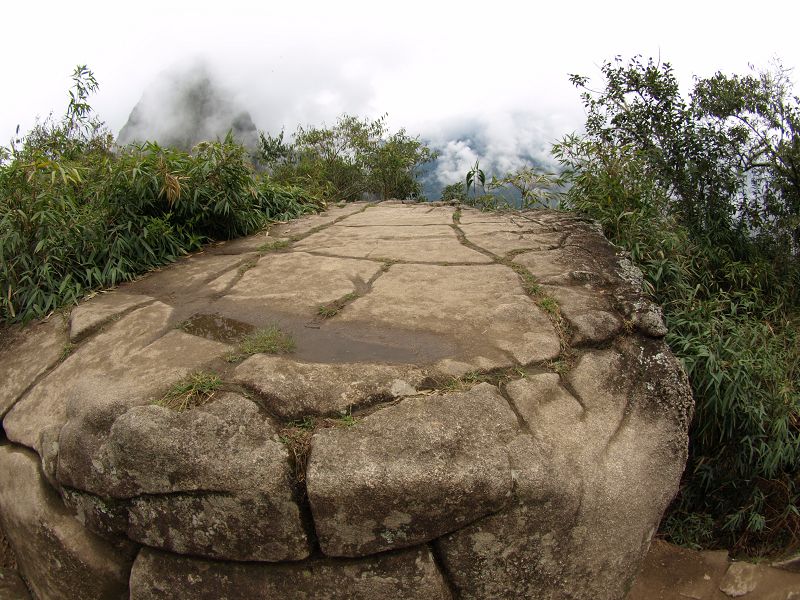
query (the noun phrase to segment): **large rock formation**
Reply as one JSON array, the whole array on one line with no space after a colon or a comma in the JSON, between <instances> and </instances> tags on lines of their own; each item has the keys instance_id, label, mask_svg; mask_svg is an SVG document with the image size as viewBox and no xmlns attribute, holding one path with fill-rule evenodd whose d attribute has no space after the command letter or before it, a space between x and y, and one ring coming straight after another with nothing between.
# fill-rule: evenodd
<instances>
[{"instance_id":1,"label":"large rock formation","mask_svg":"<svg viewBox=\"0 0 800 600\"><path fill-rule=\"evenodd\" d=\"M186 69L163 73L144 93L142 97L132 110L126 123L119 133L117 142L122 145L136 142L155 141L162 145L188 150L199 142L223 139L230 132L238 142L251 150L258 147L258 133L249 113L234 102L232 94L217 83L209 68L201 63Z\"/></svg>"},{"instance_id":2,"label":"large rock formation","mask_svg":"<svg viewBox=\"0 0 800 600\"><path fill-rule=\"evenodd\" d=\"M0 525L18 555L20 573L39 598L164 598L478 598L618 599L624 596L679 480L685 462L692 401L684 373L662 339L665 330L658 308L641 296L637 270L591 225L569 214L548 211L491 214L441 205L353 204L272 228L271 232L217 246L76 307L66 322L57 317L19 332L0 357L5 437L0 449ZM202 394L191 382L212 381Z\"/></svg>"}]
</instances>

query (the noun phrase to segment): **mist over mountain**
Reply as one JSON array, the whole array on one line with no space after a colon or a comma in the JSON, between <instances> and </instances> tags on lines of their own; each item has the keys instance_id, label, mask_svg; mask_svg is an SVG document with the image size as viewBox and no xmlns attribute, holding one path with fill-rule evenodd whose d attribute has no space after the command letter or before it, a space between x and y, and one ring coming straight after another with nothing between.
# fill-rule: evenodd
<instances>
[{"instance_id":1,"label":"mist over mountain","mask_svg":"<svg viewBox=\"0 0 800 600\"><path fill-rule=\"evenodd\" d=\"M221 86L204 63L197 63L189 67L164 73L146 89L138 103L134 107L118 136L118 143L123 145L135 142L156 141L160 144L187 150L202 141L223 139L229 131L239 143L251 150L257 148L258 138L256 127L248 111L232 102L232 93Z\"/></svg>"},{"instance_id":2,"label":"mist over mountain","mask_svg":"<svg viewBox=\"0 0 800 600\"><path fill-rule=\"evenodd\" d=\"M282 122L290 138L298 125L319 125L325 123L297 123L285 122L305 97L284 98L285 105L257 113L268 122L256 124L242 103L249 101L249 108L257 112L263 99L239 89L225 78L225 73L213 70L203 61L163 72L144 92L119 133L118 141L121 145L152 140L162 145L187 150L201 141L221 139L230 131L236 140L253 152L258 146L258 129L264 129L275 136L275 121ZM451 117L440 121L417 124L420 130L408 132L417 135L430 147L438 152L438 158L422 167L417 174L427 199L438 199L444 186L464 181L466 173L478 161L488 180L493 175L500 177L526 166L534 166L545 171L553 171L555 167L549 148L561 131L559 122L533 112L514 111L488 114L475 117ZM345 94L347 86L340 82Z\"/></svg>"}]
</instances>

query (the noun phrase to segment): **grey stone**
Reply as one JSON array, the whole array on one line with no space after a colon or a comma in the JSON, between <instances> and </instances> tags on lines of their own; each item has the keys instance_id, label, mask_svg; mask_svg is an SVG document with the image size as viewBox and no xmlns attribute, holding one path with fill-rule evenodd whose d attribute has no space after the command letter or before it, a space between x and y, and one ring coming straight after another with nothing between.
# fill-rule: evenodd
<instances>
[{"instance_id":1,"label":"grey stone","mask_svg":"<svg viewBox=\"0 0 800 600\"><path fill-rule=\"evenodd\" d=\"M761 578L761 573L757 565L744 562L734 562L729 567L719 586L720 591L731 597L740 597L748 594L756 589Z\"/></svg>"},{"instance_id":2,"label":"grey stone","mask_svg":"<svg viewBox=\"0 0 800 600\"><path fill-rule=\"evenodd\" d=\"M428 541L500 509L508 503L511 493L511 471L505 446L517 428L516 416L494 386L481 384L465 392L406 399L397 405L382 409L362 419L352 427L323 430L314 435L306 474L308 494L320 544L324 553L331 556L360 556Z\"/></svg>"},{"instance_id":3,"label":"grey stone","mask_svg":"<svg viewBox=\"0 0 800 600\"><path fill-rule=\"evenodd\" d=\"M617 315L611 306L610 300L606 298L602 289L596 289L588 285L566 287L542 286L543 291L558 302L562 314L572 327L571 343L575 346L587 344L599 344L607 342L615 337L622 331L623 325L621 318Z\"/></svg>"},{"instance_id":4,"label":"grey stone","mask_svg":"<svg viewBox=\"0 0 800 600\"><path fill-rule=\"evenodd\" d=\"M102 432L110 421L84 413L89 418L72 421L63 429L58 475L62 484L101 496L131 500L127 507L127 536L139 542L177 552L239 560L295 560L308 557L310 546L292 490L291 473L286 447L276 439L276 431L252 402L236 394L229 393L204 406L180 413L158 406L149 405L133 407L115 418L104 439L93 452L81 443L84 435L89 438L98 437L92 424L99 424ZM84 499L81 504L85 522L109 533L119 532L121 517Z\"/></svg>"},{"instance_id":5,"label":"grey stone","mask_svg":"<svg viewBox=\"0 0 800 600\"><path fill-rule=\"evenodd\" d=\"M142 597L257 597L382 598L447 597L476 598L611 599L624 595L678 482L685 458L692 403L685 375L661 338L666 331L659 309L643 295L642 275L623 253L600 235L597 225L558 211L483 213L464 207L458 220L454 207L388 202L375 207L349 205L271 228L270 233L216 245L78 306L72 313L73 349L61 362L67 334L50 324L23 329L1 350L0 373L13 382L0 393L7 439L36 450L39 456L19 451L37 467L37 479L76 530L75 540L90 539L116 557L132 557L132 548L145 544L129 589ZM177 413L157 404L174 382L197 370L214 370L225 386L208 403ZM284 356L253 355L238 365L228 362L240 335L272 324L293 337L296 350ZM573 337L565 340L528 289L523 265L558 304ZM316 419L316 429L289 429L285 421L352 410L353 420ZM92 586L118 586L118 576L92 566ZM549 371L567 345L574 351L557 364L571 368L561 376ZM273 252L260 246L278 238L290 244ZM501 384L467 386L485 377ZM54 540L55 553L75 544ZM15 475L0 464L0 479ZM448 571L448 587L436 565Z\"/></svg>"},{"instance_id":6,"label":"grey stone","mask_svg":"<svg viewBox=\"0 0 800 600\"><path fill-rule=\"evenodd\" d=\"M510 217L508 222L463 224L459 226L469 241L479 247L499 256L503 256L511 252L518 252L522 250L549 250L557 248L563 234L535 224L523 219L519 219L512 221Z\"/></svg>"},{"instance_id":7,"label":"grey stone","mask_svg":"<svg viewBox=\"0 0 800 600\"><path fill-rule=\"evenodd\" d=\"M526 434L517 437L509 447L515 493L514 499L505 510L479 520L437 540L436 545L443 567L461 599L526 598L568 598L567 589L579 586L562 557L569 554L569 534L576 521L582 500L583 484L572 471L571 465L543 441Z\"/></svg>"},{"instance_id":8,"label":"grey stone","mask_svg":"<svg viewBox=\"0 0 800 600\"><path fill-rule=\"evenodd\" d=\"M425 204L409 205L384 203L380 205L368 208L362 212L349 217L340 223L349 226L387 226L396 227L438 225L448 225L452 223L455 209L448 207L430 207Z\"/></svg>"},{"instance_id":9,"label":"grey stone","mask_svg":"<svg viewBox=\"0 0 800 600\"><path fill-rule=\"evenodd\" d=\"M137 306L153 301L152 297L141 295L135 295L115 291L107 293L100 293L73 309L69 321L69 333L70 341L75 342L106 322L118 315Z\"/></svg>"},{"instance_id":10,"label":"grey stone","mask_svg":"<svg viewBox=\"0 0 800 600\"><path fill-rule=\"evenodd\" d=\"M315 256L304 252L269 254L260 259L257 265L247 271L225 296L227 302L242 304L255 303L261 311L269 309L291 313L299 313L310 317L316 314L317 307L356 292L381 270L380 263L352 259Z\"/></svg>"},{"instance_id":11,"label":"grey stone","mask_svg":"<svg viewBox=\"0 0 800 600\"><path fill-rule=\"evenodd\" d=\"M662 345L655 343L644 347L628 341L616 348L584 354L568 377L568 389L555 374L544 374L508 383L506 389L518 413L531 432L531 437L520 436L512 447L516 504L505 513L494 515L446 536L438 542L444 564L462 598L488 598L533 595L544 598L622 599L631 584L663 512L677 490L686 454L687 430L692 404L686 377L676 360L667 356Z\"/></svg>"},{"instance_id":12,"label":"grey stone","mask_svg":"<svg viewBox=\"0 0 800 600\"><path fill-rule=\"evenodd\" d=\"M460 353L452 358L480 368L488 368L523 364L555 358L560 350L559 339L548 318L523 291L518 276L510 268L500 265L448 266L396 264L375 282L369 294L354 301L339 318L344 323L367 322L397 327L408 327L449 335L460 345Z\"/></svg>"},{"instance_id":13,"label":"grey stone","mask_svg":"<svg viewBox=\"0 0 800 600\"><path fill-rule=\"evenodd\" d=\"M15 551L20 572L28 583L35 597L45 600L60 600L65 598L98 599L120 599L127 597L128 575L133 557L122 552L86 529L69 513L54 490L48 486L41 474L38 458L33 452L8 445L0 445L0 524Z\"/></svg>"},{"instance_id":14,"label":"grey stone","mask_svg":"<svg viewBox=\"0 0 800 600\"><path fill-rule=\"evenodd\" d=\"M149 273L126 289L130 290L134 286L137 293L146 294L168 303L185 296L192 296L196 298L213 296L216 290L208 290L208 283L231 271L236 272L243 263L258 256L254 254L250 256L237 254L233 255L227 255L216 252L202 250L171 265L167 268L157 269Z\"/></svg>"},{"instance_id":15,"label":"grey stone","mask_svg":"<svg viewBox=\"0 0 800 600\"><path fill-rule=\"evenodd\" d=\"M0 388L0 420L11 409L26 389L34 383L36 379L57 363L67 342L64 322L57 314L48 319L16 330L12 338L12 344L4 348L0 348L0 381L4 382Z\"/></svg>"},{"instance_id":16,"label":"grey stone","mask_svg":"<svg viewBox=\"0 0 800 600\"><path fill-rule=\"evenodd\" d=\"M340 206L331 206L325 212L306 216L283 223L277 223L270 226L269 233L270 237L286 238L292 236L298 236L307 234L314 229L328 227L336 221L358 213L364 210L368 204L361 202L355 202Z\"/></svg>"},{"instance_id":17,"label":"grey stone","mask_svg":"<svg viewBox=\"0 0 800 600\"><path fill-rule=\"evenodd\" d=\"M380 400L387 400L416 394L416 389L428 376L423 370L409 367L363 363L344 363L332 364L301 362L281 357L262 355L254 355L237 367L234 373L234 380L259 393L268 411L284 419L297 419L307 415L332 415Z\"/></svg>"},{"instance_id":18,"label":"grey stone","mask_svg":"<svg viewBox=\"0 0 800 600\"><path fill-rule=\"evenodd\" d=\"M207 561L144 549L137 558L131 574L130 600L260 599L277 598L289 598L296 600L450 600L451 594L427 547L418 547L398 552L385 553L362 559L315 559L294 563L279 564L239 563Z\"/></svg>"},{"instance_id":19,"label":"grey stone","mask_svg":"<svg viewBox=\"0 0 800 600\"><path fill-rule=\"evenodd\" d=\"M6 415L3 423L8 439L38 450L41 455L40 436L53 427L60 428L67 420L70 405L73 419L84 410L112 407L118 412L127 406L148 403L162 395L172 383L230 350L230 346L189 335L169 327L172 309L163 303L157 303L134 310L103 332L85 342L41 381Z\"/></svg>"},{"instance_id":20,"label":"grey stone","mask_svg":"<svg viewBox=\"0 0 800 600\"><path fill-rule=\"evenodd\" d=\"M346 225L356 216L338 225L312 235L295 245L296 250L335 256L366 258L374 260L390 260L438 263L491 263L492 259L460 243L453 228L448 225L369 226L355 227ZM400 212L408 212L408 209L400 209Z\"/></svg>"}]
</instances>

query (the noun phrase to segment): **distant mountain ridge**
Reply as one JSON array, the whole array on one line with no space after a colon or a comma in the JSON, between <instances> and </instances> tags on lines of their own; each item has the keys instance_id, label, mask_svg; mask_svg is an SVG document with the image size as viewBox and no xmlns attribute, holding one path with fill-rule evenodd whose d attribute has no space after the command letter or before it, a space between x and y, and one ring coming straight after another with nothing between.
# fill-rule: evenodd
<instances>
[{"instance_id":1,"label":"distant mountain ridge","mask_svg":"<svg viewBox=\"0 0 800 600\"><path fill-rule=\"evenodd\" d=\"M258 147L258 132L249 112L238 106L230 99L232 95L216 84L206 67L199 65L187 71L165 74L149 87L132 110L126 123L120 131L117 140L122 145L153 140L162 145L187 150L202 141L221 139L230 131L236 140L251 151Z\"/></svg>"}]
</instances>

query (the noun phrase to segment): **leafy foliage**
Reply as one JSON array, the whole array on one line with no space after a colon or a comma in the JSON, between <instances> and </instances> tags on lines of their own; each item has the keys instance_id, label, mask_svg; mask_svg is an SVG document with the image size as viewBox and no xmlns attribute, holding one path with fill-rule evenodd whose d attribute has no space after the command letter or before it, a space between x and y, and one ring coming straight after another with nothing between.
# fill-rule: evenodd
<instances>
[{"instance_id":1,"label":"leafy foliage","mask_svg":"<svg viewBox=\"0 0 800 600\"><path fill-rule=\"evenodd\" d=\"M360 200L364 194L372 194L380 198L421 198L421 187L415 176L420 166L434 159L436 155L416 137L410 137L404 128L390 135L384 117L375 120L363 119L344 114L332 127L298 127L292 143L284 142L283 131L277 136L260 133L260 159L276 181L303 187L333 202Z\"/></svg>"},{"instance_id":2,"label":"leafy foliage","mask_svg":"<svg viewBox=\"0 0 800 600\"><path fill-rule=\"evenodd\" d=\"M445 186L442 190L440 196L443 201L455 200L463 202L467 200L467 191L464 184L460 182Z\"/></svg>"},{"instance_id":3,"label":"leafy foliage","mask_svg":"<svg viewBox=\"0 0 800 600\"><path fill-rule=\"evenodd\" d=\"M111 138L93 115L86 99L97 84L88 68L77 67L69 106L63 121L38 124L31 133L0 152L0 321L25 321L43 316L60 306L76 302L89 290L118 284L199 247L205 241L248 234L263 227L270 219L284 219L320 209L324 204L307 191L277 183L254 174L244 149L229 138L221 142L200 144L190 153L161 147L154 143L114 149Z\"/></svg>"},{"instance_id":4,"label":"leafy foliage","mask_svg":"<svg viewBox=\"0 0 800 600\"><path fill-rule=\"evenodd\" d=\"M483 189L485 189L486 178L484 172L479 165L479 161L476 160L475 165L467 172L465 182L467 191L468 193L471 185L473 189L473 197L477 197L477 185L479 182Z\"/></svg>"},{"instance_id":5,"label":"leafy foliage","mask_svg":"<svg viewBox=\"0 0 800 600\"><path fill-rule=\"evenodd\" d=\"M800 538L800 340L798 335L800 286L797 237L797 135L798 99L792 96L784 70L747 77L721 75L696 81L688 102L682 97L670 66L634 60L624 66L619 60L604 65L605 89L592 93L586 78L574 76L588 112L585 137L569 136L553 148L572 184L563 203L601 222L608 238L627 249L644 272L647 289L662 305L670 331L667 341L686 366L697 404L690 435L690 455L680 494L667 515L663 531L676 542L698 546L721 545L752 553L799 544Z\"/></svg>"},{"instance_id":6,"label":"leafy foliage","mask_svg":"<svg viewBox=\"0 0 800 600\"><path fill-rule=\"evenodd\" d=\"M592 139L617 146L629 145L645 156L648 172L666 191L672 201L670 206L693 235L748 252L754 239L778 247L773 249L780 253L787 242L797 251L800 231L800 103L792 93L787 71L778 65L773 71L741 77L716 73L712 78L697 80L688 100L681 96L678 82L669 64L644 63L635 58L626 66L619 58L601 67L607 85L602 93L594 94L587 88L588 79L576 75L570 76L573 82L584 90L582 96L587 112L587 132Z\"/></svg>"}]
</instances>

